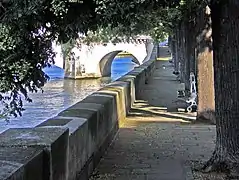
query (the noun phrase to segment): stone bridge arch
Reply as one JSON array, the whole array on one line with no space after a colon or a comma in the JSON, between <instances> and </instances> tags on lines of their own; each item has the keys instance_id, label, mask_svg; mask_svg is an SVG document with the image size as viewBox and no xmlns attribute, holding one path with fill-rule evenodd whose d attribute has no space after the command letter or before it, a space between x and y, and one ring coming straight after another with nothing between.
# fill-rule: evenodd
<instances>
[{"instance_id":1,"label":"stone bridge arch","mask_svg":"<svg viewBox=\"0 0 239 180\"><path fill-rule=\"evenodd\" d=\"M71 78L75 79L82 78L95 78L107 76L110 76L111 72L111 65L116 55L123 51L132 54L133 58L133 62L140 65L149 60L153 49L154 45L152 41L148 42L138 43L120 43L114 44L110 43L106 44L95 44L92 46L82 44L80 49L75 47L72 51L76 55L73 61L68 58L65 59L63 58L59 47L55 48L57 49L56 64L61 67L65 70L65 78Z\"/></svg>"},{"instance_id":2,"label":"stone bridge arch","mask_svg":"<svg viewBox=\"0 0 239 180\"><path fill-rule=\"evenodd\" d=\"M126 52L130 54L132 58L132 62L133 62L138 65L139 65L143 63L139 61L135 56L135 55L130 52L123 50L120 50L116 51L110 52L103 57L99 62L99 65L100 73L102 77L106 77L111 75L112 64L115 58L118 54L122 52Z\"/></svg>"},{"instance_id":3,"label":"stone bridge arch","mask_svg":"<svg viewBox=\"0 0 239 180\"><path fill-rule=\"evenodd\" d=\"M148 56L148 45L145 43L119 43L115 44L109 43L105 45L100 45L94 46L94 47L91 51L91 53L89 53L93 56L89 58L91 63L87 62L85 68L88 69L88 68L95 72L96 72L97 76L99 77L103 77L110 76L111 74L111 66L114 59L120 52L126 52L132 55L133 59L133 63L134 62L139 65L143 63L145 61L149 59Z\"/></svg>"}]
</instances>

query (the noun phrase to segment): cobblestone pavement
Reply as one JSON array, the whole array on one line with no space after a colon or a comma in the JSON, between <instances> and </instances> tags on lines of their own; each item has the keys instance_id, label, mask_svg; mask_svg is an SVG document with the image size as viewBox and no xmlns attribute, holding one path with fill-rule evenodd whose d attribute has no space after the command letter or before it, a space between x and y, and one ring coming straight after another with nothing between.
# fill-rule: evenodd
<instances>
[{"instance_id":1,"label":"cobblestone pavement","mask_svg":"<svg viewBox=\"0 0 239 180\"><path fill-rule=\"evenodd\" d=\"M215 126L211 125L191 123L195 118L195 114L190 114L180 111L181 107L186 106L182 103L177 101L177 97L176 90L179 83L173 73L173 68L169 61L162 60L158 60L156 64L156 69L148 84L144 87L142 97L135 104L130 114L127 118L126 123L121 126L118 136L110 147L98 166L91 178L93 180L191 180L195 179L200 180L212 179L219 180L224 178L219 175L207 174L203 174L193 171L194 167L202 162L206 161L211 155L214 147L215 133ZM160 54L165 55L166 51Z\"/></svg>"}]
</instances>

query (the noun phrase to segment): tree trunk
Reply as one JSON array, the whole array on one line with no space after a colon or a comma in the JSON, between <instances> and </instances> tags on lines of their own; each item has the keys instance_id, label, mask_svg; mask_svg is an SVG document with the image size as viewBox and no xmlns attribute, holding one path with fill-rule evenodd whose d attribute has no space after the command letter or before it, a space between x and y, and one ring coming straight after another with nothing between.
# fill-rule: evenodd
<instances>
[{"instance_id":1,"label":"tree trunk","mask_svg":"<svg viewBox=\"0 0 239 180\"><path fill-rule=\"evenodd\" d=\"M197 66L196 68L196 52L195 54L196 51L195 44L192 45L193 49L192 50L190 60L191 58L190 68L190 72L193 72L196 76L197 71L196 73ZM192 41L195 42L195 39Z\"/></svg>"},{"instance_id":2,"label":"tree trunk","mask_svg":"<svg viewBox=\"0 0 239 180\"><path fill-rule=\"evenodd\" d=\"M158 41L157 43L157 58L161 57L160 56L160 46Z\"/></svg>"},{"instance_id":3,"label":"tree trunk","mask_svg":"<svg viewBox=\"0 0 239 180\"><path fill-rule=\"evenodd\" d=\"M215 112L214 89L214 82L213 61L212 40L211 33L212 35L211 20L211 16L209 7L204 8L200 9L197 20L200 32L197 38L197 77L198 99L197 120L205 120L207 121L215 124L215 117L214 112Z\"/></svg>"},{"instance_id":4,"label":"tree trunk","mask_svg":"<svg viewBox=\"0 0 239 180\"><path fill-rule=\"evenodd\" d=\"M174 75L176 71L176 42L175 35L173 35L172 38L171 50L172 54L172 59L174 66Z\"/></svg>"},{"instance_id":5,"label":"tree trunk","mask_svg":"<svg viewBox=\"0 0 239 180\"><path fill-rule=\"evenodd\" d=\"M192 60L191 57L193 47L193 43L192 43L194 39L193 40L193 35L191 27L190 17L189 16L185 26L185 83L186 89L190 90L190 67L192 62L190 61Z\"/></svg>"},{"instance_id":6,"label":"tree trunk","mask_svg":"<svg viewBox=\"0 0 239 180\"><path fill-rule=\"evenodd\" d=\"M216 134L217 133L215 150L212 157L206 164L204 168L205 171L216 170L223 168L223 170L228 170L234 178L239 179L238 173L239 167L239 32L239 4L238 0L220 0L211 2L211 11L213 35L214 65L214 75L215 97Z\"/></svg>"},{"instance_id":7,"label":"tree trunk","mask_svg":"<svg viewBox=\"0 0 239 180\"><path fill-rule=\"evenodd\" d=\"M195 56L196 58L195 54L196 38L197 31L196 29L195 14L193 13L192 12L190 16L189 30L190 28L188 36L189 40L188 49L189 47L188 56L188 57L190 61L190 72L192 72L196 75L197 71L196 73L196 61Z\"/></svg>"},{"instance_id":8,"label":"tree trunk","mask_svg":"<svg viewBox=\"0 0 239 180\"><path fill-rule=\"evenodd\" d=\"M185 73L184 69L185 65L184 52L184 45L185 41L183 40L185 40L184 33L184 23L183 21L179 27L179 58L180 66L179 64L180 74L180 81L183 83L185 83Z\"/></svg>"},{"instance_id":9,"label":"tree trunk","mask_svg":"<svg viewBox=\"0 0 239 180\"><path fill-rule=\"evenodd\" d=\"M168 47L171 48L172 48L172 37L173 36L169 35L168 40Z\"/></svg>"},{"instance_id":10,"label":"tree trunk","mask_svg":"<svg viewBox=\"0 0 239 180\"><path fill-rule=\"evenodd\" d=\"M175 39L175 59L174 63L175 69L175 74L178 74L179 72L179 61L180 63L179 54L179 28L180 27L176 28Z\"/></svg>"}]
</instances>

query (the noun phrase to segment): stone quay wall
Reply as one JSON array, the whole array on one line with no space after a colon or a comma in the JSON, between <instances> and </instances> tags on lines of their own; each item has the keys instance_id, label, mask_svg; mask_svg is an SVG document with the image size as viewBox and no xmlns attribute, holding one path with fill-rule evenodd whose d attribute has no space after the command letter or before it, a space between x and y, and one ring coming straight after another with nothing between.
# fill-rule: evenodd
<instances>
[{"instance_id":1,"label":"stone quay wall","mask_svg":"<svg viewBox=\"0 0 239 180\"><path fill-rule=\"evenodd\" d=\"M44 122L33 128L13 128L7 130L0 135L0 180L82 180L87 180L97 165L100 159L116 136L119 128L119 124L123 122L134 102L140 95L142 86L146 84L155 67L156 54L153 50L150 60L130 72L129 73L92 94L76 104L61 112L56 116Z\"/></svg>"}]
</instances>

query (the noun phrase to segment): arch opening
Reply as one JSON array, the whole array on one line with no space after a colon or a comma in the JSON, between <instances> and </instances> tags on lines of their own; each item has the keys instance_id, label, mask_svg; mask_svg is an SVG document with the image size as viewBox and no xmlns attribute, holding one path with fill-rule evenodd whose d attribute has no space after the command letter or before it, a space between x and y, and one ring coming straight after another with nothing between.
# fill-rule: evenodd
<instances>
[{"instance_id":1,"label":"arch opening","mask_svg":"<svg viewBox=\"0 0 239 180\"><path fill-rule=\"evenodd\" d=\"M120 50L118 51L114 51L107 54L99 61L99 65L100 71L102 77L110 77L112 72L112 64L115 59L122 58L123 55L126 55L131 58L131 61L137 65L140 65L140 63L136 57L131 53L126 51ZM121 53L123 52L123 54L119 54ZM120 56L117 56L118 55Z\"/></svg>"}]
</instances>

